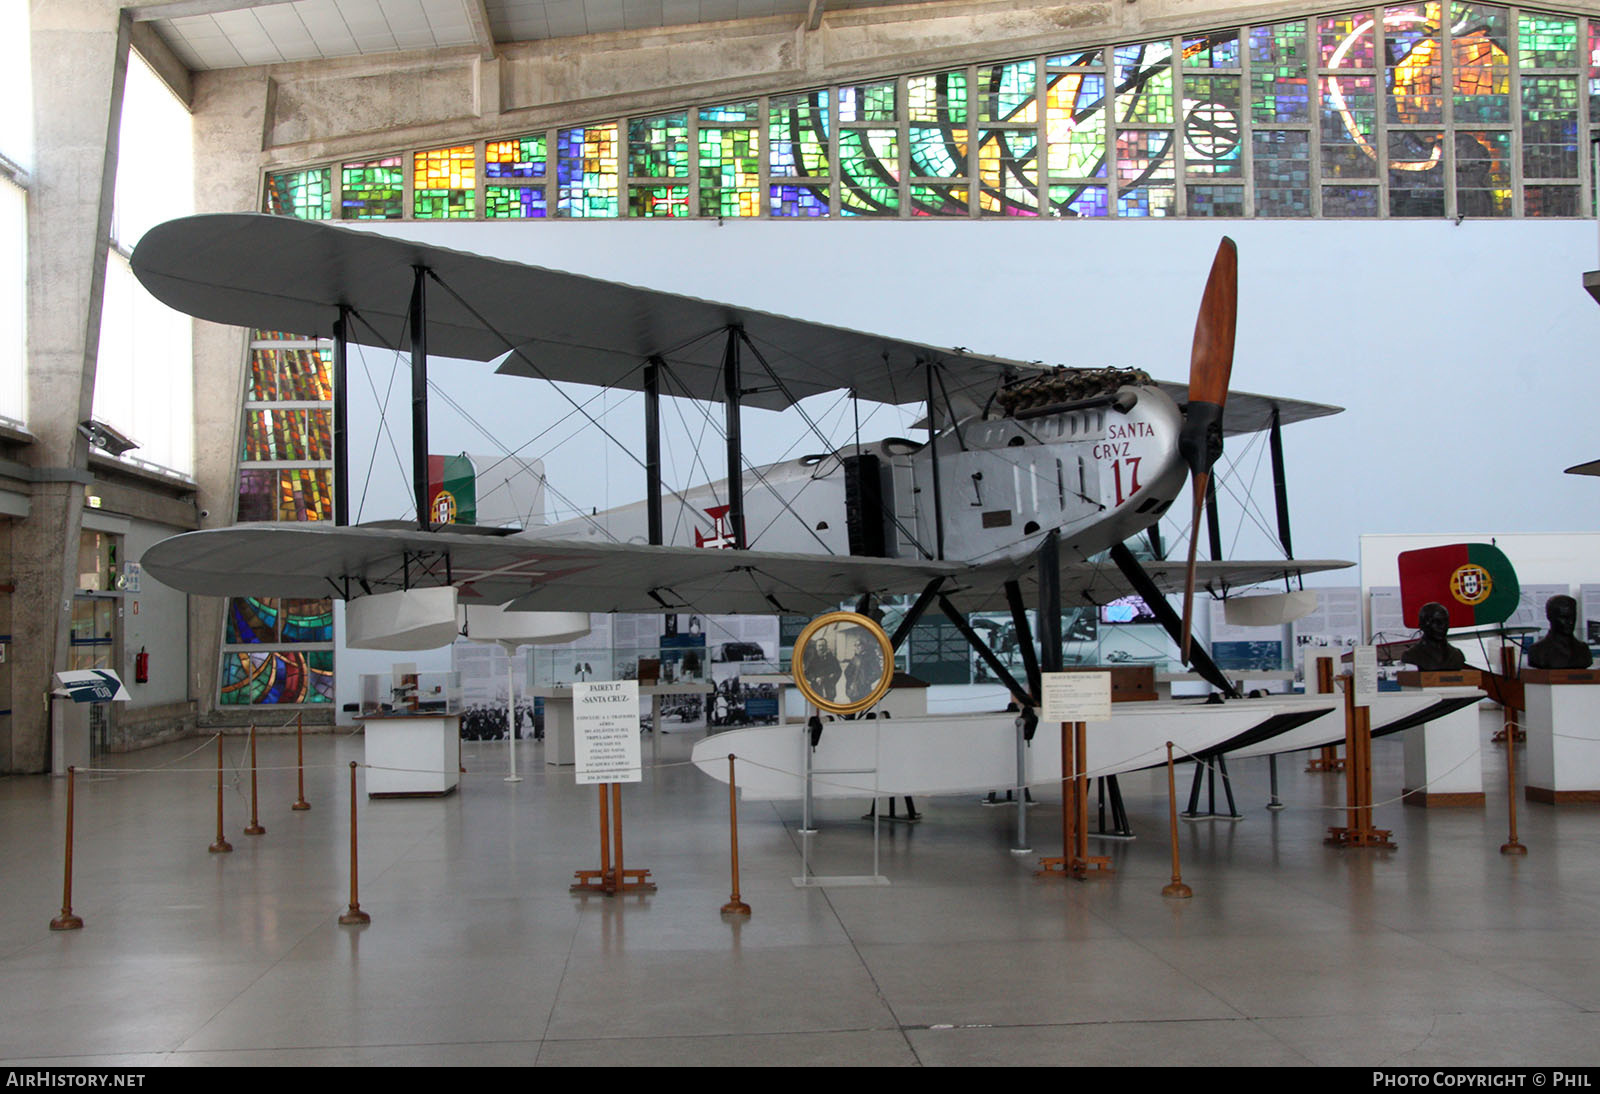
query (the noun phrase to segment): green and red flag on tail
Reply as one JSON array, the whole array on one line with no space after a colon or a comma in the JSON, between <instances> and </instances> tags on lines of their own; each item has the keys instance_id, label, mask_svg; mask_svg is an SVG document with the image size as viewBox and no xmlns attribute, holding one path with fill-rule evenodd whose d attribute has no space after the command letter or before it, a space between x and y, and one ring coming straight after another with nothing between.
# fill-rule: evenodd
<instances>
[{"instance_id":1,"label":"green and red flag on tail","mask_svg":"<svg viewBox=\"0 0 1600 1094\"><path fill-rule=\"evenodd\" d=\"M430 520L434 525L449 524L473 525L476 521L476 471L471 459L464 454L453 456L430 455L428 496Z\"/></svg>"},{"instance_id":2,"label":"green and red flag on tail","mask_svg":"<svg viewBox=\"0 0 1600 1094\"><path fill-rule=\"evenodd\" d=\"M1419 607L1430 602L1440 603L1448 609L1451 628L1499 623L1511 617L1519 603L1519 585L1514 569L1504 553L1490 544L1465 543L1402 552L1398 557L1403 617L1407 626L1417 627Z\"/></svg>"}]
</instances>

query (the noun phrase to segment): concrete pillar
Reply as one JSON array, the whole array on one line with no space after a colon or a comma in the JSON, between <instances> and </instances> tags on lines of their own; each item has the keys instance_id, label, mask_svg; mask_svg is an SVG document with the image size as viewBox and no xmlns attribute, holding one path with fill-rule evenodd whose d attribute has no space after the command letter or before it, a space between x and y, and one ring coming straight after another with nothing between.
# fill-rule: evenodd
<instances>
[{"instance_id":1,"label":"concrete pillar","mask_svg":"<svg viewBox=\"0 0 1600 1094\"><path fill-rule=\"evenodd\" d=\"M54 672L66 668L70 636L70 605L75 587L84 487L89 481L87 443L75 426L91 413L117 158L117 142L131 24L113 0L55 0L33 6L31 30L36 153L29 198L28 277L29 430L37 439L23 457L34 470L29 519L13 540L13 708L11 736L0 759L0 769L20 773L43 771L50 755L45 701Z\"/></svg>"},{"instance_id":2,"label":"concrete pillar","mask_svg":"<svg viewBox=\"0 0 1600 1094\"><path fill-rule=\"evenodd\" d=\"M194 73L192 81L196 160L195 207L197 213L259 210L263 140L271 94L271 82L263 68ZM204 513L202 527L223 527L234 523L237 505L237 477L249 331L197 320L194 324L194 389L197 504ZM226 604L225 598L190 597L191 693L203 721L216 707L219 661Z\"/></svg>"}]
</instances>

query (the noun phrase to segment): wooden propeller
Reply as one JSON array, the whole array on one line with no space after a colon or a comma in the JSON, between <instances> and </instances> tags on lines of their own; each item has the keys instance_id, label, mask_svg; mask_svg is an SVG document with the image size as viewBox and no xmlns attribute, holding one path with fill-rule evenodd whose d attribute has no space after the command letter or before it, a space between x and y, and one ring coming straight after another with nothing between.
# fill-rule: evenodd
<instances>
[{"instance_id":1,"label":"wooden propeller","mask_svg":"<svg viewBox=\"0 0 1600 1094\"><path fill-rule=\"evenodd\" d=\"M1191 472L1193 503L1182 617L1181 661L1189 663L1199 527L1212 468L1223 450L1222 421L1233 361L1237 310L1237 251L1232 238L1224 237L1219 245L1202 298L1195 329L1190 368L1189 399L1178 447Z\"/></svg>"}]
</instances>

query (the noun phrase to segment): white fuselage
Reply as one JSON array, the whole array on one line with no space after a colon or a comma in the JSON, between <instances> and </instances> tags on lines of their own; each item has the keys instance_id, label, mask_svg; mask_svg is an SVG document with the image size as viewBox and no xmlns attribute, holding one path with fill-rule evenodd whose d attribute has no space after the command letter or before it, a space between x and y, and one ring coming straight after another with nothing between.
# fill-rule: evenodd
<instances>
[{"instance_id":1,"label":"white fuselage","mask_svg":"<svg viewBox=\"0 0 1600 1094\"><path fill-rule=\"evenodd\" d=\"M902 558L935 557L943 528L943 557L978 564L1027 556L1050 530L1059 528L1064 558L1084 558L1136 534L1157 520L1180 492L1186 473L1176 445L1183 416L1170 398L1156 387L1123 388L1122 408L1105 403L1025 418L969 419L925 444L893 439L748 470L743 477L748 549L799 553L870 553ZM670 546L733 547L726 515L726 480L663 497L663 541ZM537 536L647 543L647 507L641 502L538 529ZM878 501L852 507L850 495L863 477L876 478ZM874 522L882 529L876 537L862 526Z\"/></svg>"}]
</instances>

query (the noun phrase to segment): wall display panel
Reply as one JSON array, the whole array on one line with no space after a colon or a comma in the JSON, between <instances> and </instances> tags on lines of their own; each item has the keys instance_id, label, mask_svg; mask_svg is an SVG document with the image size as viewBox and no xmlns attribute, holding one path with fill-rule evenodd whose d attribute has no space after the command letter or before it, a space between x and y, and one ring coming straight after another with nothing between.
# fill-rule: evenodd
<instances>
[{"instance_id":1,"label":"wall display panel","mask_svg":"<svg viewBox=\"0 0 1600 1094\"><path fill-rule=\"evenodd\" d=\"M344 164L341 170L341 197L340 214L342 219L401 219L404 215L404 197L405 175L402 156L391 156L371 161Z\"/></svg>"}]
</instances>

